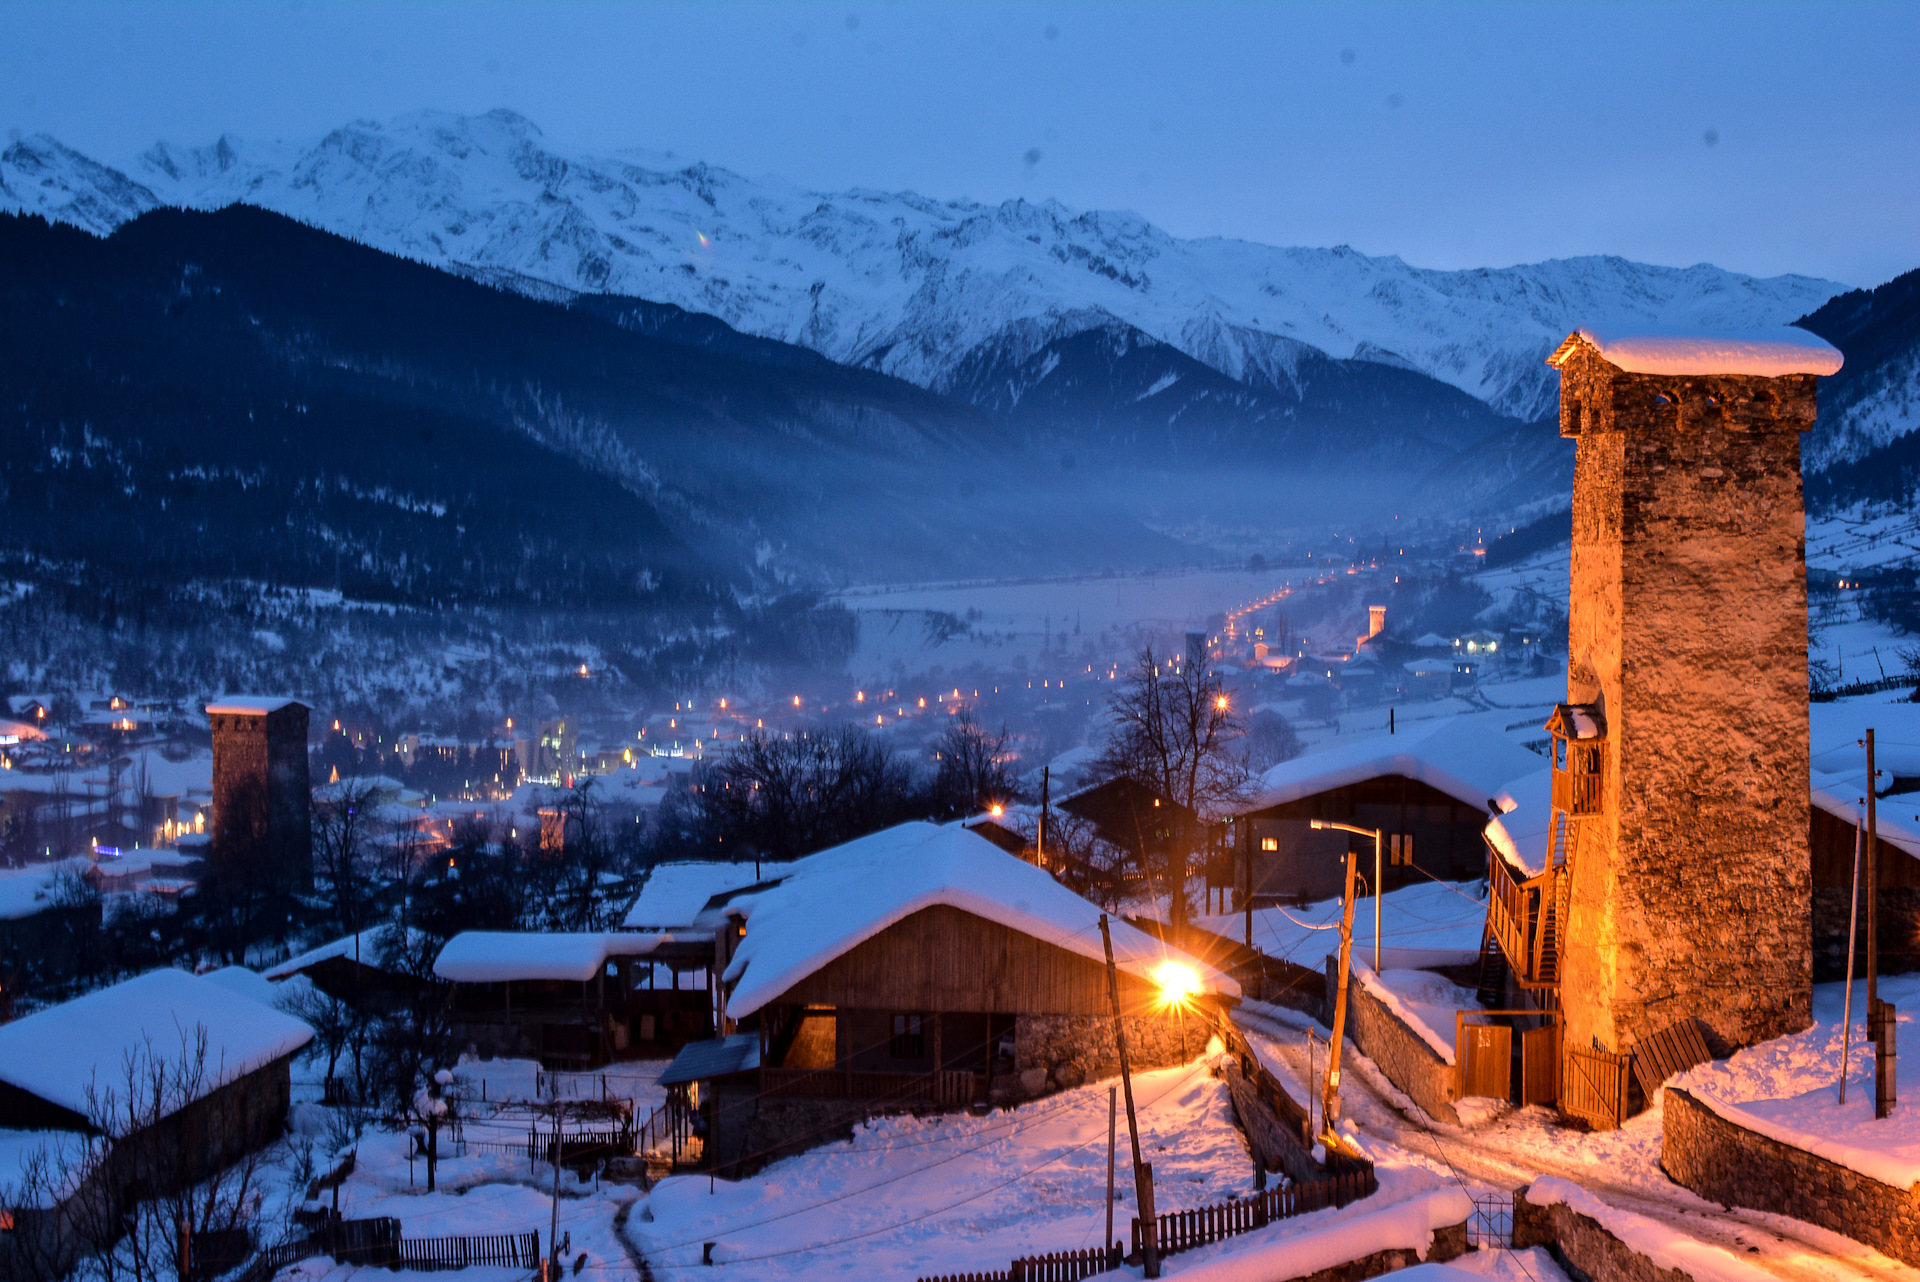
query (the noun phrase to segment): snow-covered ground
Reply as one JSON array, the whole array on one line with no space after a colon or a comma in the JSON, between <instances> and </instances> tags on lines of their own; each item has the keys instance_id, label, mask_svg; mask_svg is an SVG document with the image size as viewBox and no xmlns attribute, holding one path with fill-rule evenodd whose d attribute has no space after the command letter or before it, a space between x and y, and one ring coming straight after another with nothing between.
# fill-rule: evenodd
<instances>
[{"instance_id":1,"label":"snow-covered ground","mask_svg":"<svg viewBox=\"0 0 1920 1282\"><path fill-rule=\"evenodd\" d=\"M1004 1269L1015 1256L1097 1246L1104 1232L1109 1083L1100 1082L989 1116L887 1117L859 1126L852 1139L778 1162L751 1178L732 1183L693 1176L665 1179L651 1195L650 1218L639 1214L630 1227L647 1259L656 1267L697 1263L706 1241L740 1278L896 1277ZM1252 1192L1254 1170L1224 1087L1203 1058L1183 1067L1139 1073L1133 1081L1144 1157L1153 1165L1159 1210L1201 1206ZM1133 1212L1124 1106L1118 1124L1119 1166L1114 1232L1124 1238Z\"/></svg>"},{"instance_id":2,"label":"snow-covered ground","mask_svg":"<svg viewBox=\"0 0 1920 1282\"><path fill-rule=\"evenodd\" d=\"M1454 883L1427 882L1388 892L1380 901L1382 967L1386 969L1465 963L1478 955L1487 910L1482 885L1477 882ZM1327 955L1337 950L1342 901L1332 898L1300 908L1266 908L1253 912L1253 946L1266 954L1317 969ZM1356 901L1353 928L1355 958L1371 959L1374 939L1374 901L1367 897ZM1233 939L1241 939L1245 931L1245 914L1229 913L1195 918L1197 926Z\"/></svg>"},{"instance_id":3,"label":"snow-covered ground","mask_svg":"<svg viewBox=\"0 0 1920 1282\"><path fill-rule=\"evenodd\" d=\"M1903 1189L1920 1180L1920 1114L1909 1105L1883 1120L1874 1118L1873 1047L1865 1041L1865 982L1855 981L1851 1028L1853 1036L1844 1106L1839 1102L1844 984L1819 984L1814 991L1814 1025L1804 1032L1738 1052L1728 1060L1706 1063L1676 1077L1673 1084L1688 1089L1726 1119ZM1880 996L1909 1013L1920 999L1920 974L1882 977ZM1911 1101L1920 1090L1920 1065L1902 1056L1898 1073L1900 1096ZM1897 1040L1913 1025L1913 1014L1901 1013Z\"/></svg>"}]
</instances>

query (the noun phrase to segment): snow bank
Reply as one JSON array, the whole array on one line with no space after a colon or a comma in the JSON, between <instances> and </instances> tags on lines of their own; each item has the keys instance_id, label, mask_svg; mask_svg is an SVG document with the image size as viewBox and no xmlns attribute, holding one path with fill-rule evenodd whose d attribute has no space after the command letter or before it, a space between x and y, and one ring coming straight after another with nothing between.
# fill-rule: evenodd
<instances>
[{"instance_id":1,"label":"snow bank","mask_svg":"<svg viewBox=\"0 0 1920 1282\"><path fill-rule=\"evenodd\" d=\"M178 970L160 969L0 1026L0 1081L86 1117L90 1111L89 1088L125 1095L129 1070L175 1069L190 1051L184 1043L206 1029L205 1078L198 1083L197 1099L309 1043L314 1033L304 1022L222 987ZM191 1100L168 1100L174 1110Z\"/></svg>"},{"instance_id":2,"label":"snow bank","mask_svg":"<svg viewBox=\"0 0 1920 1282\"><path fill-rule=\"evenodd\" d=\"M1252 799L1240 806L1235 813L1250 813L1370 779L1395 775L1416 779L1470 806L1484 811L1490 798L1508 781L1539 768L1542 759L1498 732L1459 718L1445 718L1423 729L1403 734L1380 734L1283 762L1262 775Z\"/></svg>"},{"instance_id":3,"label":"snow bank","mask_svg":"<svg viewBox=\"0 0 1920 1282\"><path fill-rule=\"evenodd\" d=\"M434 973L452 982L484 983L538 980L585 982L594 978L610 958L617 956L646 956L668 935L658 934L587 932L520 933L514 932L465 931L448 941L434 962Z\"/></svg>"},{"instance_id":4,"label":"snow bank","mask_svg":"<svg viewBox=\"0 0 1920 1282\"><path fill-rule=\"evenodd\" d=\"M1462 1009L1477 1011L1478 1005L1475 994L1440 975L1418 970L1386 970L1378 974L1356 960L1351 969L1363 988L1379 1000L1420 1036L1427 1045L1449 1066L1455 1063L1454 1033L1456 1012Z\"/></svg>"},{"instance_id":5,"label":"snow bank","mask_svg":"<svg viewBox=\"0 0 1920 1282\"><path fill-rule=\"evenodd\" d=\"M1685 1273L1698 1282L1778 1282L1774 1275L1723 1249L1694 1239L1658 1221L1609 1205L1580 1186L1559 1177L1541 1177L1526 1190L1526 1201L1535 1205L1563 1205L1594 1220L1628 1247L1648 1257L1656 1266Z\"/></svg>"},{"instance_id":6,"label":"snow bank","mask_svg":"<svg viewBox=\"0 0 1920 1282\"><path fill-rule=\"evenodd\" d=\"M1193 1282L1284 1282L1390 1249L1411 1249L1423 1258L1432 1245L1435 1230L1464 1222L1472 1212L1471 1199L1456 1188L1425 1194L1361 1216L1304 1233L1282 1236L1290 1225L1277 1225L1242 1239L1246 1246L1181 1268L1177 1255L1167 1262L1166 1273ZM1437 1276L1431 1282L1447 1282Z\"/></svg>"},{"instance_id":7,"label":"snow bank","mask_svg":"<svg viewBox=\"0 0 1920 1282\"><path fill-rule=\"evenodd\" d=\"M1672 329L1653 327L1580 326L1576 332L1594 346L1606 360L1628 372L1663 375L1753 375L1775 377L1794 374L1833 375L1843 366L1841 351L1809 331L1786 325L1747 330Z\"/></svg>"},{"instance_id":8,"label":"snow bank","mask_svg":"<svg viewBox=\"0 0 1920 1282\"><path fill-rule=\"evenodd\" d=\"M778 886L733 901L746 919L746 933L723 978L734 986L727 1005L731 1015L741 1018L784 993L808 975L908 916L937 904L956 908L1096 961L1104 961L1098 909L1044 872L963 828L919 822L899 825L801 860L792 875ZM1115 918L1109 923L1117 966L1144 979L1169 958L1197 970L1203 991L1238 997L1240 988L1231 978Z\"/></svg>"},{"instance_id":9,"label":"snow bank","mask_svg":"<svg viewBox=\"0 0 1920 1282\"><path fill-rule=\"evenodd\" d=\"M1837 1088L1841 1050L1839 1021L1844 985L1835 983L1815 986L1814 1025L1806 1031L1741 1050L1728 1060L1705 1063L1676 1076L1667 1084L1688 1090L1700 1103L1730 1123L1810 1153L1902 1190L1920 1183L1920 1112L1903 1106L1886 1119L1873 1118L1873 1048L1864 1039L1864 983L1856 986L1847 1104L1839 1105ZM1920 975L1882 976L1880 994L1900 1008L1895 1037L1904 1042L1914 1017L1908 1013L1920 999ZM1920 1067L1909 1048L1897 1063L1899 1093L1908 1100L1920 1093Z\"/></svg>"}]
</instances>

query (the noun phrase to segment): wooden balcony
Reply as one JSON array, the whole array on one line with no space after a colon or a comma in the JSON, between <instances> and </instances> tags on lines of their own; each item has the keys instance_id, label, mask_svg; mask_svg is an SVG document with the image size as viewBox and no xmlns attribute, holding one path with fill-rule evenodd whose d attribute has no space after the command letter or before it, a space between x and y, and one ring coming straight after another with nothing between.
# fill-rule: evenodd
<instances>
[{"instance_id":1,"label":"wooden balcony","mask_svg":"<svg viewBox=\"0 0 1920 1282\"><path fill-rule=\"evenodd\" d=\"M1569 870L1564 866L1551 868L1539 877L1516 883L1500 858L1491 857L1489 872L1488 929L1519 983L1524 988L1553 988L1559 985L1559 944Z\"/></svg>"},{"instance_id":2,"label":"wooden balcony","mask_svg":"<svg viewBox=\"0 0 1920 1282\"><path fill-rule=\"evenodd\" d=\"M1552 775L1552 806L1568 815L1577 816L1597 815L1601 813L1603 775L1599 773L1579 773L1555 768Z\"/></svg>"}]
</instances>

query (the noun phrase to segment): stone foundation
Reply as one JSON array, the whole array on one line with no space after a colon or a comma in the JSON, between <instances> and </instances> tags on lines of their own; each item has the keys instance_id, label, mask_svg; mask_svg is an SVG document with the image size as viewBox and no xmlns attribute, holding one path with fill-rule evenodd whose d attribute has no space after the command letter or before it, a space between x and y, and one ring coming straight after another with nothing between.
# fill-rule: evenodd
<instances>
[{"instance_id":1,"label":"stone foundation","mask_svg":"<svg viewBox=\"0 0 1920 1282\"><path fill-rule=\"evenodd\" d=\"M1016 1080L995 1083L995 1100L1033 1097L1120 1074L1119 1061L1111 1017L1100 1015L1019 1015L1016 1022ZM1136 1071L1185 1064L1204 1052L1213 1031L1204 1017L1195 1011L1125 1016L1125 1033L1130 1067Z\"/></svg>"},{"instance_id":2,"label":"stone foundation","mask_svg":"<svg viewBox=\"0 0 1920 1282\"><path fill-rule=\"evenodd\" d=\"M1461 1124L1453 1102L1458 1099L1455 1068L1435 1053L1423 1038L1363 987L1355 973L1349 977L1346 1036L1404 1093L1433 1119L1454 1125ZM1329 957L1327 979L1327 1005L1331 1010L1337 989L1336 961Z\"/></svg>"},{"instance_id":3,"label":"stone foundation","mask_svg":"<svg viewBox=\"0 0 1920 1282\"><path fill-rule=\"evenodd\" d=\"M1515 1194L1513 1218L1513 1248L1546 1247L1575 1282L1694 1282L1690 1274L1657 1266L1652 1260L1623 1243L1597 1221L1563 1204L1537 1205L1527 1202L1524 1188Z\"/></svg>"},{"instance_id":4,"label":"stone foundation","mask_svg":"<svg viewBox=\"0 0 1920 1282\"><path fill-rule=\"evenodd\" d=\"M1719 1116L1687 1091L1671 1087L1664 1091L1662 1165L1670 1177L1700 1195L1720 1203L1790 1216L1853 1238L1907 1263L1920 1266L1920 1184L1911 1190L1897 1188L1808 1152L1745 1129Z\"/></svg>"},{"instance_id":5,"label":"stone foundation","mask_svg":"<svg viewBox=\"0 0 1920 1282\"><path fill-rule=\"evenodd\" d=\"M1393 1248L1314 1272L1289 1278L1275 1277L1272 1282L1358 1282L1425 1262L1444 1262L1458 1258L1468 1251L1466 1224L1443 1226L1433 1231L1433 1242L1424 1259L1413 1249Z\"/></svg>"}]
</instances>

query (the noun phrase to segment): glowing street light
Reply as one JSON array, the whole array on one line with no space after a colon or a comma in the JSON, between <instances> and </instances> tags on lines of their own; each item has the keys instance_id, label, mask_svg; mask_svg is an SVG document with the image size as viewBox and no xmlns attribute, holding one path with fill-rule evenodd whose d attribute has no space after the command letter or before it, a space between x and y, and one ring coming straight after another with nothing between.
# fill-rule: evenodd
<instances>
[{"instance_id":1,"label":"glowing street light","mask_svg":"<svg viewBox=\"0 0 1920 1282\"><path fill-rule=\"evenodd\" d=\"M1169 960L1159 965L1152 973L1152 979L1160 987L1162 1003L1169 1006L1183 1006L1202 991L1201 976L1191 965Z\"/></svg>"},{"instance_id":2,"label":"glowing street light","mask_svg":"<svg viewBox=\"0 0 1920 1282\"><path fill-rule=\"evenodd\" d=\"M1381 890L1383 830L1365 828L1333 821L1315 819L1310 821L1310 827L1315 830L1336 830L1372 838L1374 845L1374 866L1373 897L1375 901L1374 972L1379 973L1381 966L1381 923L1382 917Z\"/></svg>"}]
</instances>

